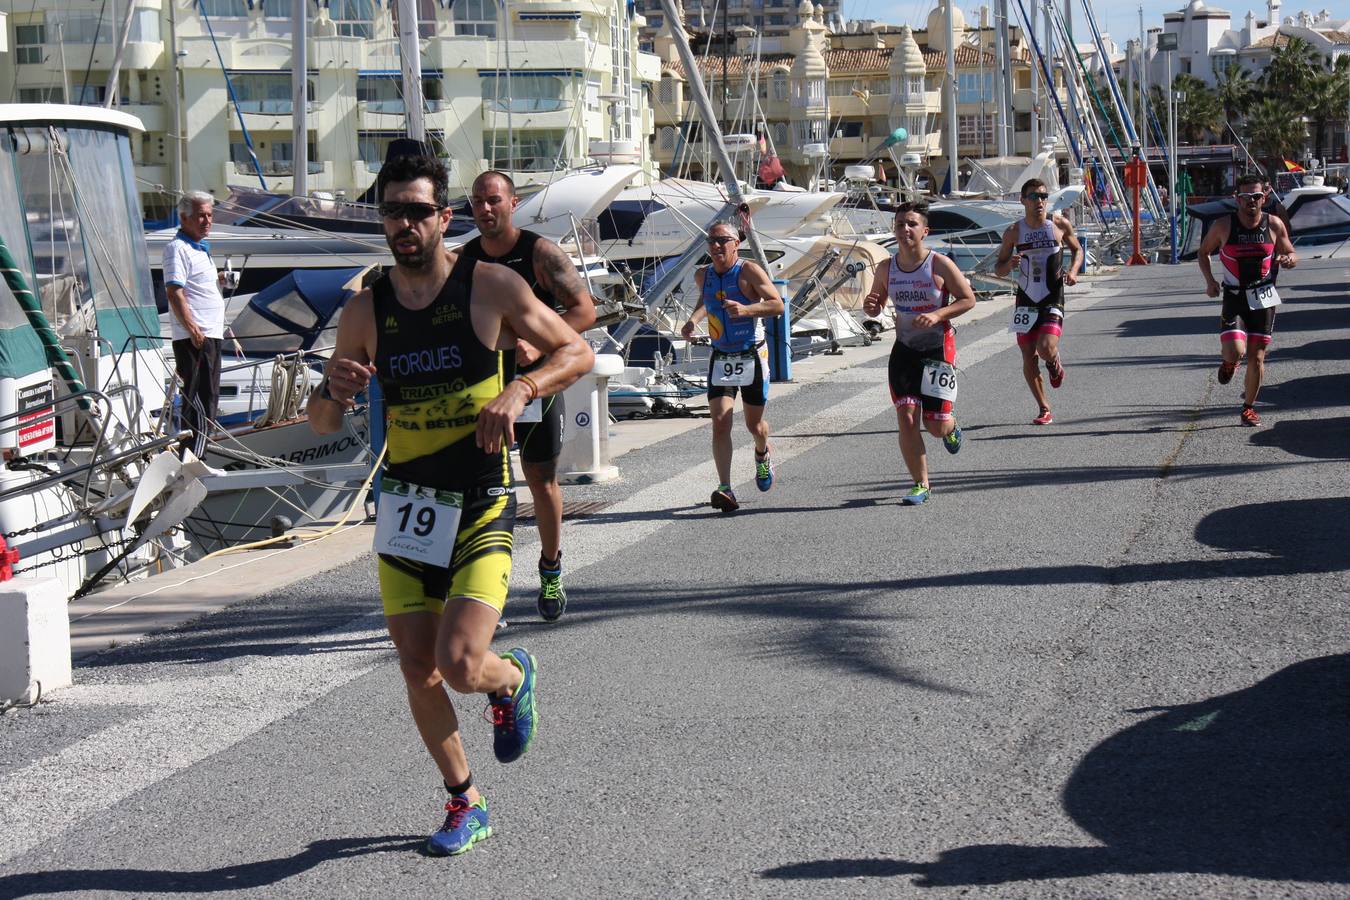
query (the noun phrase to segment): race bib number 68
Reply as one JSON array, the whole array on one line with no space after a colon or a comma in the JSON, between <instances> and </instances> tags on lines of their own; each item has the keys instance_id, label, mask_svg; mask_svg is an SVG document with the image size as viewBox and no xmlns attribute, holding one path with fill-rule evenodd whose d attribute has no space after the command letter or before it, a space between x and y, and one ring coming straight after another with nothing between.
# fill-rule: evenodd
<instances>
[{"instance_id":1,"label":"race bib number 68","mask_svg":"<svg viewBox=\"0 0 1350 900\"><path fill-rule=\"evenodd\" d=\"M1014 306L1009 331L1018 334L1025 334L1029 332L1039 317L1037 308L1032 306Z\"/></svg>"}]
</instances>

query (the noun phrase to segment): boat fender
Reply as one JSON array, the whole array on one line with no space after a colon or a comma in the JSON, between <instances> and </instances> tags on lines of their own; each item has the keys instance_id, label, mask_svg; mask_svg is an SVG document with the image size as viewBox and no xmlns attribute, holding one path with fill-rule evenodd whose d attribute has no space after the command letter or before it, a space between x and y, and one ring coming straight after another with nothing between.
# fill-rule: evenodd
<instances>
[{"instance_id":1,"label":"boat fender","mask_svg":"<svg viewBox=\"0 0 1350 900\"><path fill-rule=\"evenodd\" d=\"M0 537L0 582L5 582L14 579L13 566L20 561L20 551L16 548L8 548L4 537Z\"/></svg>"}]
</instances>

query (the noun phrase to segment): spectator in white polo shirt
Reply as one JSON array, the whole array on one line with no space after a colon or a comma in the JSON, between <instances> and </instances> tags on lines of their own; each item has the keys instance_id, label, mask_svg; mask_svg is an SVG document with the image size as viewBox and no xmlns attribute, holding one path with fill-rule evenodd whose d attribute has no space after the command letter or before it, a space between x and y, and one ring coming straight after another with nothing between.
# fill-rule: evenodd
<instances>
[{"instance_id":1,"label":"spectator in white polo shirt","mask_svg":"<svg viewBox=\"0 0 1350 900\"><path fill-rule=\"evenodd\" d=\"M165 247L163 261L164 280L171 314L172 343L177 374L181 382L181 422L194 433L190 449L199 457L203 456L218 402L221 347L224 330L225 303L220 290L223 275L218 273L211 259L206 241L212 225L214 199L209 193L195 191L184 194L178 203L180 226L174 240Z\"/></svg>"}]
</instances>

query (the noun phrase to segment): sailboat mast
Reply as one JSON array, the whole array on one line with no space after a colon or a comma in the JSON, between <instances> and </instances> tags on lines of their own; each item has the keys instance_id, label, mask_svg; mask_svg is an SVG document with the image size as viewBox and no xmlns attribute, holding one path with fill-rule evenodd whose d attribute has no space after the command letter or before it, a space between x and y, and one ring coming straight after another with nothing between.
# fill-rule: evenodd
<instances>
[{"instance_id":1,"label":"sailboat mast","mask_svg":"<svg viewBox=\"0 0 1350 900\"><path fill-rule=\"evenodd\" d=\"M715 156L730 199L738 207L744 207L745 199L723 141L721 131L694 55L689 45L675 0L661 0L662 11L667 21L673 23L671 30L675 47L686 75L687 85L703 125L707 144ZM767 273L773 271L754 228L747 228L747 240L757 261Z\"/></svg>"},{"instance_id":2,"label":"sailboat mast","mask_svg":"<svg viewBox=\"0 0 1350 900\"><path fill-rule=\"evenodd\" d=\"M134 0L127 0L127 10L122 22L118 42L109 71L105 89L104 108L111 108L117 96L120 71L124 58L126 45L128 41L134 14Z\"/></svg>"},{"instance_id":3,"label":"sailboat mast","mask_svg":"<svg viewBox=\"0 0 1350 900\"><path fill-rule=\"evenodd\" d=\"M995 89L997 154L1001 157L1009 155L1009 93L1011 86L1008 63L1010 55L1007 0L995 0L995 60L996 74L994 80Z\"/></svg>"},{"instance_id":4,"label":"sailboat mast","mask_svg":"<svg viewBox=\"0 0 1350 900\"><path fill-rule=\"evenodd\" d=\"M948 173L949 193L959 190L958 148L958 139L955 83L956 79L955 60L956 49L953 17L954 11L952 0L944 0L945 11L946 55L946 72L944 80L943 101L948 163Z\"/></svg>"},{"instance_id":5,"label":"sailboat mast","mask_svg":"<svg viewBox=\"0 0 1350 900\"><path fill-rule=\"evenodd\" d=\"M308 153L307 96L307 5L310 0L292 0L292 72L293 168L292 195L298 197L307 196Z\"/></svg>"},{"instance_id":6,"label":"sailboat mast","mask_svg":"<svg viewBox=\"0 0 1350 900\"><path fill-rule=\"evenodd\" d=\"M425 126L418 18L416 0L397 0L398 28L407 135L410 139L421 142L425 141Z\"/></svg>"}]
</instances>

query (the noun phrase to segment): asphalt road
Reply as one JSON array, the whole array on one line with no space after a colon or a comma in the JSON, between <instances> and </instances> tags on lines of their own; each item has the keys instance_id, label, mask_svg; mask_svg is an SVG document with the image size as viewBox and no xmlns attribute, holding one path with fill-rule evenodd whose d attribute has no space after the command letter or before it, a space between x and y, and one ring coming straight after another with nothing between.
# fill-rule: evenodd
<instances>
[{"instance_id":1,"label":"asphalt road","mask_svg":"<svg viewBox=\"0 0 1350 900\"><path fill-rule=\"evenodd\" d=\"M624 455L621 482L568 489L568 498L610 504L566 528L568 614L550 627L533 616L535 531L521 525L506 647L523 644L539 658L541 726L535 749L509 768L493 761L479 698L459 704L474 774L489 800L495 835L458 860L424 857L418 848L440 821L443 791L407 715L398 668L378 614L373 562L368 555L301 584L85 661L73 686L37 708L0 717L0 895L281 896L747 897L966 894L1051 897L1350 896L1350 553L1350 316L1347 264L1312 260L1285 274L1258 430L1239 425L1239 383L1216 385L1218 309L1192 266L1127 271L1073 293L1063 343L1067 380L1052 396L1057 423L1040 428L1002 314L958 331L964 370L956 409L968 442L955 458L929 439L933 500L919 508L898 504L906 485L884 386L885 348L854 352L859 363L769 402L779 481L768 495L753 489L748 435L737 430L740 514L721 517L704 506L714 483L705 427Z\"/></svg>"}]
</instances>

